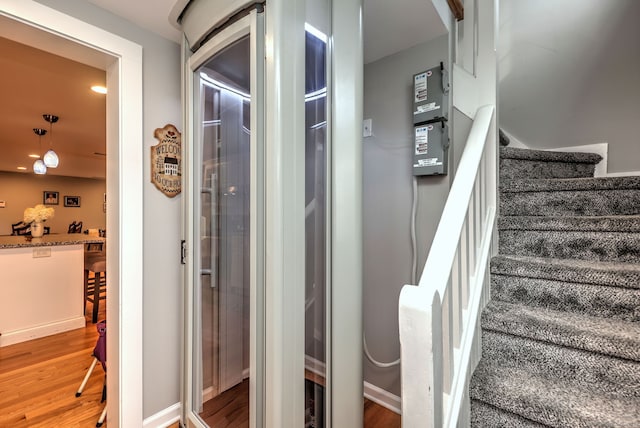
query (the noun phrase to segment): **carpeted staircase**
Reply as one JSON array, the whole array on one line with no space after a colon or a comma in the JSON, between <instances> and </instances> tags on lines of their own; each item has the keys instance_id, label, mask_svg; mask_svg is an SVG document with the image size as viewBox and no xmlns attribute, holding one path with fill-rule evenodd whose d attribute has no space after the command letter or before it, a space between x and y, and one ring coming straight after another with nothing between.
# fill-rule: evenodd
<instances>
[{"instance_id":1,"label":"carpeted staircase","mask_svg":"<svg viewBox=\"0 0 640 428\"><path fill-rule=\"evenodd\" d=\"M482 315L482 358L470 382L471 419L473 427L640 427L640 177L593 178L595 165L602 159L598 155L583 153L567 153L525 150L503 147L501 151L500 180L499 254L491 262L491 300Z\"/></svg>"}]
</instances>

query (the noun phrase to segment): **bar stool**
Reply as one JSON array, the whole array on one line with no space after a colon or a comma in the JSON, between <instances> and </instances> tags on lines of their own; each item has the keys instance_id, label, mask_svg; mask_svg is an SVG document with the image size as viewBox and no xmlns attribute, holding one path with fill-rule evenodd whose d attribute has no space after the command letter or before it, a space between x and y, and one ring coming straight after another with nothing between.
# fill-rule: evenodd
<instances>
[{"instance_id":1,"label":"bar stool","mask_svg":"<svg viewBox=\"0 0 640 428\"><path fill-rule=\"evenodd\" d=\"M106 257L103 255L94 255L85 257L85 264L84 268L85 274L85 282L84 290L85 304L88 301L93 304L92 320L93 324L97 323L99 307L99 302L106 299ZM93 273L93 278L90 278L90 273Z\"/></svg>"}]
</instances>

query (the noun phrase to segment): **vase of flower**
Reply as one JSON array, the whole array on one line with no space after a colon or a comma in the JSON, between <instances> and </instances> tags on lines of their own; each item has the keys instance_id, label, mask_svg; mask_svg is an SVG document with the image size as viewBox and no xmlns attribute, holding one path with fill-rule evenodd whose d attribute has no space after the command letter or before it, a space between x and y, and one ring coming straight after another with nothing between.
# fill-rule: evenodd
<instances>
[{"instance_id":1,"label":"vase of flower","mask_svg":"<svg viewBox=\"0 0 640 428\"><path fill-rule=\"evenodd\" d=\"M37 238L42 237L44 233L44 229L43 222L50 218L54 216L54 209L40 204L32 208L27 208L24 212L23 219L24 223L30 224L31 236Z\"/></svg>"},{"instance_id":2,"label":"vase of flower","mask_svg":"<svg viewBox=\"0 0 640 428\"><path fill-rule=\"evenodd\" d=\"M34 238L39 238L43 236L44 232L44 227L42 222L37 221L32 223L30 228L31 232L31 236Z\"/></svg>"}]
</instances>

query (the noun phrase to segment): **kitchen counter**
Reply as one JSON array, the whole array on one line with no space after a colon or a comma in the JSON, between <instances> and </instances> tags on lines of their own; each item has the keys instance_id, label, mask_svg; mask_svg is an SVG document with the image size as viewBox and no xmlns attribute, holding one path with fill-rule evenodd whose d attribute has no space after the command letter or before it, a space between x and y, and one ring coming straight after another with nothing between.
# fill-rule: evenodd
<instances>
[{"instance_id":1,"label":"kitchen counter","mask_svg":"<svg viewBox=\"0 0 640 428\"><path fill-rule=\"evenodd\" d=\"M33 238L26 236L0 236L0 249L28 247L48 246L71 245L82 245L92 243L102 243L106 242L106 238L99 237L80 234L49 234L39 238Z\"/></svg>"},{"instance_id":2,"label":"kitchen counter","mask_svg":"<svg viewBox=\"0 0 640 428\"><path fill-rule=\"evenodd\" d=\"M0 347L38 338L85 326L84 277L84 253L86 244L106 242L106 238L77 234L52 234L37 238L21 236L0 236L0 330Z\"/></svg>"}]
</instances>

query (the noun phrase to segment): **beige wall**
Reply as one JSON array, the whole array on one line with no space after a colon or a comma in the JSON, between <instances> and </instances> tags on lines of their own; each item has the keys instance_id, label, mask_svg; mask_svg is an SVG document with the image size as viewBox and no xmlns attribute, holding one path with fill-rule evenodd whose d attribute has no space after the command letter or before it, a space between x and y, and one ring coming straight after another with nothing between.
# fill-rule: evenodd
<instances>
[{"instance_id":1,"label":"beige wall","mask_svg":"<svg viewBox=\"0 0 640 428\"><path fill-rule=\"evenodd\" d=\"M55 216L45 222L45 226L49 226L52 233L67 233L68 225L74 221L83 221L83 230L90 228L105 228L106 216L103 210L103 199L106 188L105 180L54 176L50 175L38 176L32 173L22 173L0 172L0 201L5 201L5 208L0 208L0 235L6 235L11 234L11 224L23 219L24 209L43 203L43 191L54 191L59 193L59 205L51 205L55 210ZM80 197L80 208L64 207L64 195Z\"/></svg>"}]
</instances>

